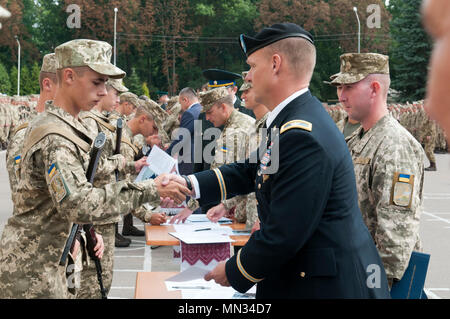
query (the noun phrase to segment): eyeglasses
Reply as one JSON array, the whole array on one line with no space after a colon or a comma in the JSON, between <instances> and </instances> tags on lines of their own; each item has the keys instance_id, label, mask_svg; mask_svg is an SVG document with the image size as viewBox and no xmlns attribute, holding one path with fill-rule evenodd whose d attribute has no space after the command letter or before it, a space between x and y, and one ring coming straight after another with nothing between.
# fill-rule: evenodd
<instances>
[{"instance_id":1,"label":"eyeglasses","mask_svg":"<svg viewBox=\"0 0 450 319\"><path fill-rule=\"evenodd\" d=\"M239 40L241 48L245 54L247 54L247 50L244 38L244 34L242 34L239 36Z\"/></svg>"}]
</instances>

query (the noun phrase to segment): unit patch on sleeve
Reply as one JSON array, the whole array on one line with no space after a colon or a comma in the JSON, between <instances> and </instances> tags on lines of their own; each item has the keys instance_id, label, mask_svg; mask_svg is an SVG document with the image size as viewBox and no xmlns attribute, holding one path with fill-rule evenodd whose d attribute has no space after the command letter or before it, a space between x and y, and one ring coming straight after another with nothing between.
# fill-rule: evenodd
<instances>
[{"instance_id":1,"label":"unit patch on sleeve","mask_svg":"<svg viewBox=\"0 0 450 319\"><path fill-rule=\"evenodd\" d=\"M411 207L412 198L414 187L414 175L396 172L394 175L393 183L392 187L391 194L390 204L402 207L407 207L407 208Z\"/></svg>"},{"instance_id":2,"label":"unit patch on sleeve","mask_svg":"<svg viewBox=\"0 0 450 319\"><path fill-rule=\"evenodd\" d=\"M49 190L55 199L57 203L59 203L70 194L70 193L64 181L64 179L60 171L57 163L55 163L51 165L50 166L47 173L50 186Z\"/></svg>"}]
</instances>

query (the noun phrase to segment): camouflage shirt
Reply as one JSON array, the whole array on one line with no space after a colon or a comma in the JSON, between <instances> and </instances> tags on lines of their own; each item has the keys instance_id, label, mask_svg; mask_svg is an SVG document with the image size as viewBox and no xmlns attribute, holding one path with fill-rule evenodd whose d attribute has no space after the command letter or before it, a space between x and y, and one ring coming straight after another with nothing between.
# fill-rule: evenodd
<instances>
[{"instance_id":1,"label":"camouflage shirt","mask_svg":"<svg viewBox=\"0 0 450 319\"><path fill-rule=\"evenodd\" d=\"M420 250L419 226L420 216L422 209L422 196L424 172L424 152L420 144L390 115L386 115L364 134L362 127L358 129L350 136L346 140L353 159L358 193L359 206L366 224L375 242L381 257L389 279L395 278L401 279L408 265L412 250Z\"/></svg>"},{"instance_id":2,"label":"camouflage shirt","mask_svg":"<svg viewBox=\"0 0 450 319\"><path fill-rule=\"evenodd\" d=\"M210 169L214 169L226 164L233 163L239 160L245 159L249 149L250 132L254 132L255 128L255 120L251 117L234 109L226 122L223 130L216 142L215 154ZM245 212L247 203L247 196L239 196L240 200L234 200L239 203L236 207L235 213L239 216L245 216ZM198 209L199 205L197 201L191 199L188 204L189 209L192 210ZM226 206L233 207L225 204Z\"/></svg>"},{"instance_id":3,"label":"camouflage shirt","mask_svg":"<svg viewBox=\"0 0 450 319\"><path fill-rule=\"evenodd\" d=\"M246 222L246 229L251 229L255 223L258 218L257 203L255 193L252 193L245 196L237 196L223 202L224 206L228 210L236 206L235 217L238 222ZM261 119L257 120L252 128L248 133L250 135L248 151L246 154L246 158L250 157L250 153L256 151L261 141L261 133L260 131L264 126L269 113L266 113ZM245 203L245 207L240 207L244 205Z\"/></svg>"},{"instance_id":4,"label":"camouflage shirt","mask_svg":"<svg viewBox=\"0 0 450 319\"><path fill-rule=\"evenodd\" d=\"M125 181L106 185L101 188L93 188L85 177L85 168L90 156L76 144L59 134L49 134L32 146L23 157L20 168L20 179L14 204L16 211L6 224L0 242L0 298L68 298L68 292L65 271L66 265L59 265L61 255L73 223L83 224L108 221L112 223L119 220L120 212L126 213L147 202L153 205L159 204L160 198L153 180L137 183ZM88 134L81 121L59 108L53 111L46 111L35 119L27 130L25 142L33 135L34 129L47 124L61 128L80 136Z\"/></svg>"}]
</instances>

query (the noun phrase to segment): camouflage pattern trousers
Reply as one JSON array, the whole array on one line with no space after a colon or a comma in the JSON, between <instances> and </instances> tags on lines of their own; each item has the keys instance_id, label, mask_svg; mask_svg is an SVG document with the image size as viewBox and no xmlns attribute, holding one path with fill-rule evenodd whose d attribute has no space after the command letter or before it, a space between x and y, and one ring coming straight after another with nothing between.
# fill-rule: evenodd
<instances>
[{"instance_id":1,"label":"camouflage pattern trousers","mask_svg":"<svg viewBox=\"0 0 450 319\"><path fill-rule=\"evenodd\" d=\"M427 157L431 164L432 163L436 163L435 154L434 156L435 142L433 141L426 141L425 144L424 149Z\"/></svg>"},{"instance_id":2,"label":"camouflage pattern trousers","mask_svg":"<svg viewBox=\"0 0 450 319\"><path fill-rule=\"evenodd\" d=\"M103 256L101 260L103 285L108 295L112 284L115 240L115 224L97 225L94 226L96 232L102 235L105 247ZM100 287L98 282L97 273L94 261L90 258L89 265L83 265L83 268L81 272L81 279L80 288L77 290L76 299L101 299Z\"/></svg>"}]
</instances>

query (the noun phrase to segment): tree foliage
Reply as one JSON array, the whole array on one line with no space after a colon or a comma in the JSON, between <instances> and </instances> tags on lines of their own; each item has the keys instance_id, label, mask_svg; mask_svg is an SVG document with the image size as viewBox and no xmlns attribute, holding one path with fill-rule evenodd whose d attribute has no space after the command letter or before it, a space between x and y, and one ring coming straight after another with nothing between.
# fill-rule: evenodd
<instances>
[{"instance_id":1,"label":"tree foliage","mask_svg":"<svg viewBox=\"0 0 450 319\"><path fill-rule=\"evenodd\" d=\"M392 13L396 18L391 21L391 32L392 40L390 49L391 67L393 75L392 87L400 93L401 102L408 101L415 101L424 99L426 91L426 85L427 69L431 51L431 42L421 23L421 17L419 11L422 1L418 0L412 0L407 2L396 0L390 0L390 9Z\"/></svg>"},{"instance_id":2,"label":"tree foliage","mask_svg":"<svg viewBox=\"0 0 450 319\"><path fill-rule=\"evenodd\" d=\"M357 6L361 29L361 52L390 53L392 85L403 93L404 98L423 96L429 45L420 23L418 4L421 0L413 0L407 3L401 0L391 0L388 11L383 0L248 0L110 0L0 0L0 4L8 9L12 14L11 18L2 21L3 27L0 38L0 61L9 72L10 92L15 94L17 85L17 60L18 46L14 35L18 35L21 45L21 64L28 69L22 81L23 92L37 93L36 86L30 85L43 56L60 44L76 38L89 38L114 43L114 8L118 7L117 20L117 66L125 70L130 78L126 79L137 92L142 94L144 81L152 96L158 91L168 91L173 95L186 86L197 88L206 82L201 72L206 69L217 68L239 73L249 68L237 40L240 33L253 35L263 27L279 22L295 22L314 34L317 51L317 63L310 87L314 94L324 101L336 99L335 89L323 83L333 74L339 72L339 57L342 53L358 51L358 23L352 6ZM76 5L80 10L80 27L70 27L69 22L72 12L67 10L70 5ZM379 9L379 26L374 27L367 23L374 19L374 6Z\"/></svg>"}]
</instances>

